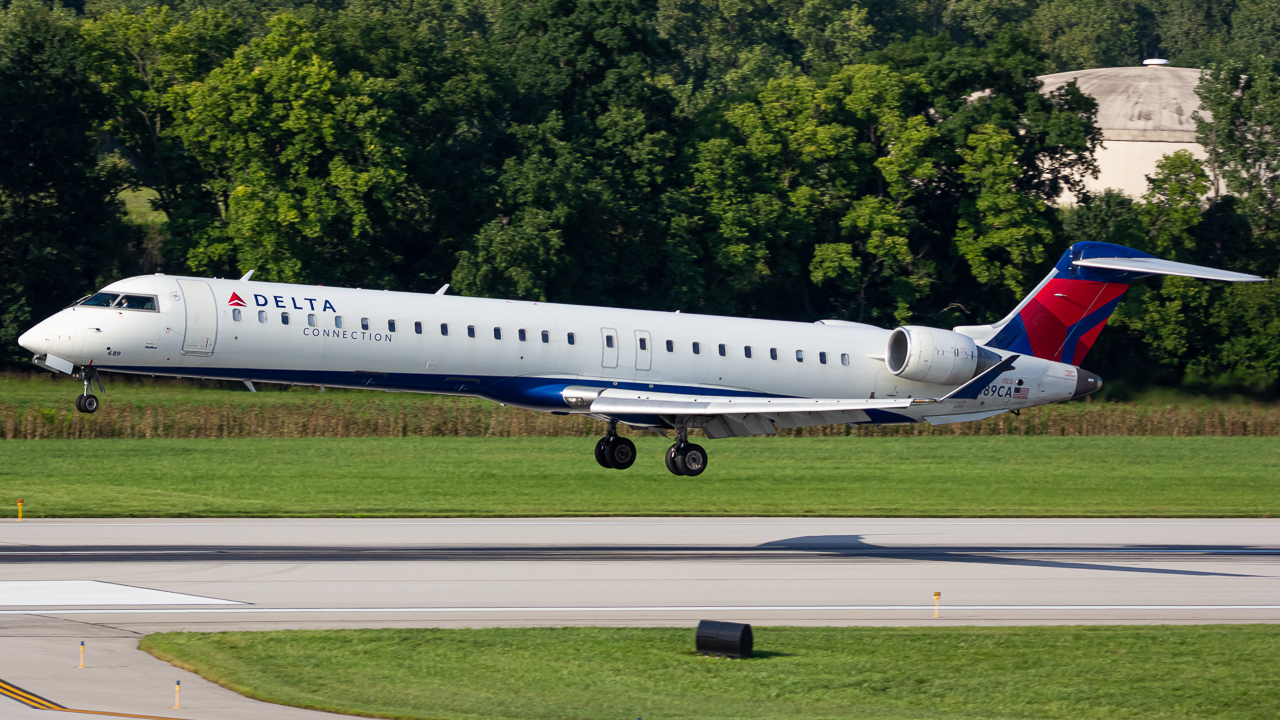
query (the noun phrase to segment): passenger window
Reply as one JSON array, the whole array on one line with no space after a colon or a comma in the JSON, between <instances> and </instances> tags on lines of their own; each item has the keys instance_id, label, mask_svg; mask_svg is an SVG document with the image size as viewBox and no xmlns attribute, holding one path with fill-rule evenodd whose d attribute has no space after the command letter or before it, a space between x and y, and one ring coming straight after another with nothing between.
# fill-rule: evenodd
<instances>
[{"instance_id":1,"label":"passenger window","mask_svg":"<svg viewBox=\"0 0 1280 720\"><path fill-rule=\"evenodd\" d=\"M667 352L674 352L674 344L672 340L667 340L665 344L666 344L666 348Z\"/></svg>"},{"instance_id":2,"label":"passenger window","mask_svg":"<svg viewBox=\"0 0 1280 720\"><path fill-rule=\"evenodd\" d=\"M343 327L343 318L340 316L335 316L334 321L334 327L340 329Z\"/></svg>"},{"instance_id":3,"label":"passenger window","mask_svg":"<svg viewBox=\"0 0 1280 720\"><path fill-rule=\"evenodd\" d=\"M771 360L777 360L778 356L777 349L772 347L770 350L770 356Z\"/></svg>"},{"instance_id":4,"label":"passenger window","mask_svg":"<svg viewBox=\"0 0 1280 720\"><path fill-rule=\"evenodd\" d=\"M240 309L236 308L232 310L233 321L240 322L242 318L242 314Z\"/></svg>"},{"instance_id":5,"label":"passenger window","mask_svg":"<svg viewBox=\"0 0 1280 720\"><path fill-rule=\"evenodd\" d=\"M825 352L819 352L819 360L820 364L827 364L827 356Z\"/></svg>"},{"instance_id":6,"label":"passenger window","mask_svg":"<svg viewBox=\"0 0 1280 720\"><path fill-rule=\"evenodd\" d=\"M567 334L567 341L569 345L575 345L575 334L571 332Z\"/></svg>"},{"instance_id":7,"label":"passenger window","mask_svg":"<svg viewBox=\"0 0 1280 720\"><path fill-rule=\"evenodd\" d=\"M289 312L281 312L281 320L283 325L289 325Z\"/></svg>"},{"instance_id":8,"label":"passenger window","mask_svg":"<svg viewBox=\"0 0 1280 720\"><path fill-rule=\"evenodd\" d=\"M316 327L317 323L316 316L315 314L308 314L307 320L308 322L308 326L312 327Z\"/></svg>"},{"instance_id":9,"label":"passenger window","mask_svg":"<svg viewBox=\"0 0 1280 720\"><path fill-rule=\"evenodd\" d=\"M527 338L526 329L518 329L518 338L520 342L526 342Z\"/></svg>"},{"instance_id":10,"label":"passenger window","mask_svg":"<svg viewBox=\"0 0 1280 720\"><path fill-rule=\"evenodd\" d=\"M693 354L700 354L700 342L692 342L692 348Z\"/></svg>"},{"instance_id":11,"label":"passenger window","mask_svg":"<svg viewBox=\"0 0 1280 720\"><path fill-rule=\"evenodd\" d=\"M746 358L749 359L752 357L752 350L751 346L744 346L744 353Z\"/></svg>"},{"instance_id":12,"label":"passenger window","mask_svg":"<svg viewBox=\"0 0 1280 720\"><path fill-rule=\"evenodd\" d=\"M723 357L726 356L727 352L725 344L719 344L718 349L719 355Z\"/></svg>"},{"instance_id":13,"label":"passenger window","mask_svg":"<svg viewBox=\"0 0 1280 720\"><path fill-rule=\"evenodd\" d=\"M611 335L606 335L606 347L610 348L614 348L614 337Z\"/></svg>"},{"instance_id":14,"label":"passenger window","mask_svg":"<svg viewBox=\"0 0 1280 720\"><path fill-rule=\"evenodd\" d=\"M469 325L467 329L467 333L469 338L475 338L475 328L473 325Z\"/></svg>"},{"instance_id":15,"label":"passenger window","mask_svg":"<svg viewBox=\"0 0 1280 720\"><path fill-rule=\"evenodd\" d=\"M796 358L797 362L803 362L804 359L803 350L796 350Z\"/></svg>"},{"instance_id":16,"label":"passenger window","mask_svg":"<svg viewBox=\"0 0 1280 720\"><path fill-rule=\"evenodd\" d=\"M261 323L265 323L267 320L267 316L266 311L260 310L258 313L258 321Z\"/></svg>"},{"instance_id":17,"label":"passenger window","mask_svg":"<svg viewBox=\"0 0 1280 720\"><path fill-rule=\"evenodd\" d=\"M541 331L542 343L549 343L549 331Z\"/></svg>"},{"instance_id":18,"label":"passenger window","mask_svg":"<svg viewBox=\"0 0 1280 720\"><path fill-rule=\"evenodd\" d=\"M367 317L365 318L361 318L361 329L366 331L369 330L369 321Z\"/></svg>"},{"instance_id":19,"label":"passenger window","mask_svg":"<svg viewBox=\"0 0 1280 720\"><path fill-rule=\"evenodd\" d=\"M847 366L850 364L850 356L846 353L841 354L841 361L842 365Z\"/></svg>"},{"instance_id":20,"label":"passenger window","mask_svg":"<svg viewBox=\"0 0 1280 720\"><path fill-rule=\"evenodd\" d=\"M396 332L396 320L388 320L388 331L392 333Z\"/></svg>"},{"instance_id":21,"label":"passenger window","mask_svg":"<svg viewBox=\"0 0 1280 720\"><path fill-rule=\"evenodd\" d=\"M493 329L493 333L495 340L501 340L501 328L496 327Z\"/></svg>"},{"instance_id":22,"label":"passenger window","mask_svg":"<svg viewBox=\"0 0 1280 720\"><path fill-rule=\"evenodd\" d=\"M446 336L449 334L448 325L447 323L442 323L440 326L440 332L442 336Z\"/></svg>"},{"instance_id":23,"label":"passenger window","mask_svg":"<svg viewBox=\"0 0 1280 720\"><path fill-rule=\"evenodd\" d=\"M639 350L643 351L647 350L647 340L644 338L639 338Z\"/></svg>"},{"instance_id":24,"label":"passenger window","mask_svg":"<svg viewBox=\"0 0 1280 720\"><path fill-rule=\"evenodd\" d=\"M423 334L423 324L419 321L415 321L414 325L415 333L420 335Z\"/></svg>"}]
</instances>

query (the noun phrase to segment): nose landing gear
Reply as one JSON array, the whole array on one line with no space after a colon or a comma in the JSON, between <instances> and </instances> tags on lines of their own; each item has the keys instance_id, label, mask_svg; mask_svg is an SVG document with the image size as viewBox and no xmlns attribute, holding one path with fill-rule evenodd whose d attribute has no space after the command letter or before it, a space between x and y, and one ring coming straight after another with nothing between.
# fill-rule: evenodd
<instances>
[{"instance_id":1,"label":"nose landing gear","mask_svg":"<svg viewBox=\"0 0 1280 720\"><path fill-rule=\"evenodd\" d=\"M595 450L595 456L597 461L602 467L614 469L627 469L633 465L637 455L634 443L628 439L617 435L617 420L610 420L608 428L608 434L597 443Z\"/></svg>"},{"instance_id":2,"label":"nose landing gear","mask_svg":"<svg viewBox=\"0 0 1280 720\"><path fill-rule=\"evenodd\" d=\"M81 370L80 376L83 382L84 390L82 395L76 398L75 406L78 411L89 414L96 412L99 406L98 398L92 394L92 386L95 381L101 391L106 393L97 370L91 367L86 367Z\"/></svg>"}]
</instances>

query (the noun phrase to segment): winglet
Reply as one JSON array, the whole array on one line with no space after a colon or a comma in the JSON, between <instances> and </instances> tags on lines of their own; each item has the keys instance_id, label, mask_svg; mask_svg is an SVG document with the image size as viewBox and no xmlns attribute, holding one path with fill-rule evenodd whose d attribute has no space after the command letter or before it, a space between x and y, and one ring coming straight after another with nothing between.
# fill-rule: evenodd
<instances>
[{"instance_id":1,"label":"winglet","mask_svg":"<svg viewBox=\"0 0 1280 720\"><path fill-rule=\"evenodd\" d=\"M255 269L251 269L240 278L240 282L248 282L253 274Z\"/></svg>"},{"instance_id":2,"label":"winglet","mask_svg":"<svg viewBox=\"0 0 1280 720\"><path fill-rule=\"evenodd\" d=\"M967 399L976 399L985 387L1005 372L1015 369L1014 362L1022 356L1019 355L1011 355L942 398L940 400Z\"/></svg>"},{"instance_id":3,"label":"winglet","mask_svg":"<svg viewBox=\"0 0 1280 720\"><path fill-rule=\"evenodd\" d=\"M445 295L451 284L445 283L434 295Z\"/></svg>"}]
</instances>

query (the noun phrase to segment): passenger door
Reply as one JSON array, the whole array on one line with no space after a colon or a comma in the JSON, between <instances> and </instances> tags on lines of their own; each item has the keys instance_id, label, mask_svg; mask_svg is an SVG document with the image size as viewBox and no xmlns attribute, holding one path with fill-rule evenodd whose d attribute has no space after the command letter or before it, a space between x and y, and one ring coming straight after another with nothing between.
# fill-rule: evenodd
<instances>
[{"instance_id":1,"label":"passenger door","mask_svg":"<svg viewBox=\"0 0 1280 720\"><path fill-rule=\"evenodd\" d=\"M185 301L186 325L182 351L182 355L211 356L215 349L218 320L216 299L208 283L200 280L185 280L181 279L177 281L181 289Z\"/></svg>"}]
</instances>

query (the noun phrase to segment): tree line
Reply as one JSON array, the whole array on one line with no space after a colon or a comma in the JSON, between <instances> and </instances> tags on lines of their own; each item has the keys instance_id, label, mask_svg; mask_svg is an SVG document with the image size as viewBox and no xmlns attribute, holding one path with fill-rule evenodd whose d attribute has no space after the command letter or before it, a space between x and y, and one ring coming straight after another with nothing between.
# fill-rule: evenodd
<instances>
[{"instance_id":1,"label":"tree line","mask_svg":"<svg viewBox=\"0 0 1280 720\"><path fill-rule=\"evenodd\" d=\"M1280 156L1273 130L1280 122L1280 0L1230 2L1082 0L275 0L86 1L69 7L35 0L5 0L0 15L0 341L6 361L26 360L16 336L65 302L121 276L156 271L232 277L254 269L256 279L432 292L447 282L460 294L801 320L835 317L887 326L911 322L943 327L996 321L1043 276L1066 247L1080 239L1117 242L1170 258L1274 276L1280 266ZM1132 291L1087 363L1107 377L1138 384L1204 382L1266 394L1280 387L1280 291L1275 283L1231 287L1169 278ZM1135 63L1153 54L1209 70L1201 86L1203 163L1184 152L1165 157L1142 197L1085 193L1082 180L1096 171L1096 103L1071 84L1042 95L1036 76L1053 71ZM126 216L120 195L145 192L158 221ZM1068 207L1054 204L1065 191L1080 199Z\"/></svg>"}]
</instances>

